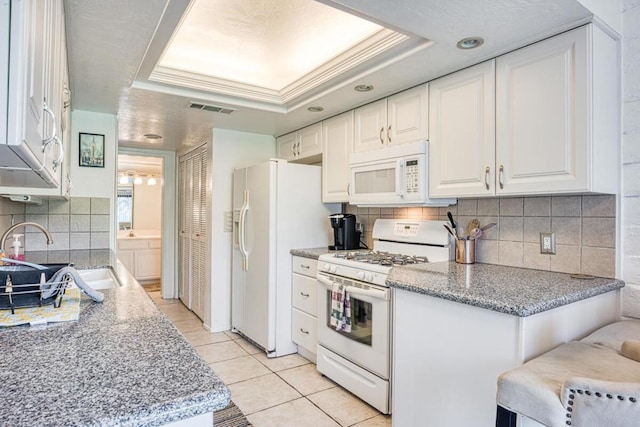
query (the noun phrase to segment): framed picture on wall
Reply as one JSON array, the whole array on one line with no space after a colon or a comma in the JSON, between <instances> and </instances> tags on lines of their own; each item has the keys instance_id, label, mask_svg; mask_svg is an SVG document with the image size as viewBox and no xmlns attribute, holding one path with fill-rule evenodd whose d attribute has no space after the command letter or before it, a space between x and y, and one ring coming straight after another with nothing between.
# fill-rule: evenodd
<instances>
[{"instance_id":1,"label":"framed picture on wall","mask_svg":"<svg viewBox=\"0 0 640 427\"><path fill-rule=\"evenodd\" d=\"M80 133L79 136L79 166L84 167L99 167L104 168L104 140L105 136L100 134Z\"/></svg>"}]
</instances>

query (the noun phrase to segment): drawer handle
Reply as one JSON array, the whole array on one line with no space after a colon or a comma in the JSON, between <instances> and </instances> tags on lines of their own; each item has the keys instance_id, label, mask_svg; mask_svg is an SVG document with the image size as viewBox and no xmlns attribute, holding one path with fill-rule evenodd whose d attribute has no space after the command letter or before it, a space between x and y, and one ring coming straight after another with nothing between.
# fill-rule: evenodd
<instances>
[{"instance_id":1,"label":"drawer handle","mask_svg":"<svg viewBox=\"0 0 640 427\"><path fill-rule=\"evenodd\" d=\"M306 298L310 296L310 294L306 294L302 292L300 292L301 295Z\"/></svg>"},{"instance_id":2,"label":"drawer handle","mask_svg":"<svg viewBox=\"0 0 640 427\"><path fill-rule=\"evenodd\" d=\"M302 332L304 334L309 335L309 331L306 330L302 328L300 328L300 332Z\"/></svg>"},{"instance_id":3,"label":"drawer handle","mask_svg":"<svg viewBox=\"0 0 640 427\"><path fill-rule=\"evenodd\" d=\"M300 267L304 269L308 269L307 270L311 267L309 265L305 265L301 264Z\"/></svg>"}]
</instances>

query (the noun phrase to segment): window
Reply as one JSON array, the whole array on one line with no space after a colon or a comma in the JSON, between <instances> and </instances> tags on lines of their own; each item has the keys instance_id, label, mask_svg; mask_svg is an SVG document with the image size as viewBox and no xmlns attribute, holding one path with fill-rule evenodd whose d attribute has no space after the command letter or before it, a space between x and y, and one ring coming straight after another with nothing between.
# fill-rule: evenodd
<instances>
[{"instance_id":1,"label":"window","mask_svg":"<svg viewBox=\"0 0 640 427\"><path fill-rule=\"evenodd\" d=\"M118 224L119 230L133 229L133 185L118 185L117 192L117 206Z\"/></svg>"}]
</instances>

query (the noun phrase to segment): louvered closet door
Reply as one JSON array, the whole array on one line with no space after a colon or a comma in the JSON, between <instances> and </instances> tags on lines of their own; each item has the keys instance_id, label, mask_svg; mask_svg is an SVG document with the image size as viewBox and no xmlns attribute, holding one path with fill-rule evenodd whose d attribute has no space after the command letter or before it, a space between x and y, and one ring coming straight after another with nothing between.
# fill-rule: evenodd
<instances>
[{"instance_id":1,"label":"louvered closet door","mask_svg":"<svg viewBox=\"0 0 640 427\"><path fill-rule=\"evenodd\" d=\"M191 188L192 182L191 178L192 174L192 159L188 156L184 156L179 163L179 260L180 260L178 268L179 272L179 299L189 308L191 308L191 295L190 290L191 282L192 258L191 254L192 192Z\"/></svg>"},{"instance_id":2,"label":"louvered closet door","mask_svg":"<svg viewBox=\"0 0 640 427\"><path fill-rule=\"evenodd\" d=\"M193 192L194 196L193 205L192 230L193 267L192 272L192 309L199 317L204 318L207 284L207 237L206 233L207 213L206 197L207 191L207 164L208 152L205 146L200 152L194 155L193 162Z\"/></svg>"}]
</instances>

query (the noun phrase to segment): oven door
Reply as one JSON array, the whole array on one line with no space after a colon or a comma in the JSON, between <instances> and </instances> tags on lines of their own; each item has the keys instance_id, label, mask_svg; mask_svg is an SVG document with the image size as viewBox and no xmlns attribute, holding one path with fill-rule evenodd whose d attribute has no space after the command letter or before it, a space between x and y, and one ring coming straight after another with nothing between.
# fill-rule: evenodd
<instances>
[{"instance_id":1,"label":"oven door","mask_svg":"<svg viewBox=\"0 0 640 427\"><path fill-rule=\"evenodd\" d=\"M330 350L365 369L374 373L385 379L389 379L390 363L390 352L391 312L390 289L370 284L323 273L318 273L318 343ZM334 283L341 283L345 286L350 299L351 315L351 332L338 331L330 325L331 299L331 290Z\"/></svg>"}]
</instances>

